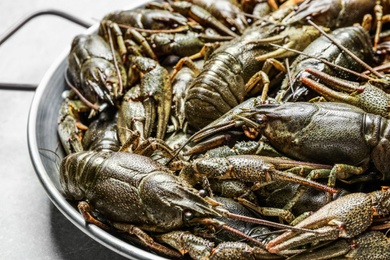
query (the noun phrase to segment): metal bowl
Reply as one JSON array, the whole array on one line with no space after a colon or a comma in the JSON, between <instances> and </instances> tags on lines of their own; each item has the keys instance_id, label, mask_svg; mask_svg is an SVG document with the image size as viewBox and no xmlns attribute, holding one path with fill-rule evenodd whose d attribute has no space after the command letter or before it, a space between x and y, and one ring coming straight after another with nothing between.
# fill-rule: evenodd
<instances>
[{"instance_id":1,"label":"metal bowl","mask_svg":"<svg viewBox=\"0 0 390 260\"><path fill-rule=\"evenodd\" d=\"M75 225L86 234L108 248L130 259L165 259L133 245L128 242L105 231L94 225L87 225L82 216L72 204L63 197L59 179L59 162L64 156L57 133L58 112L63 99L62 94L67 88L64 78L64 74L67 67L67 56L70 49L66 49L62 54L46 73L38 87L31 106L28 122L28 144L31 159L37 175L51 200L58 209ZM90 34L97 31L97 25L90 28L86 33Z\"/></svg>"}]
</instances>

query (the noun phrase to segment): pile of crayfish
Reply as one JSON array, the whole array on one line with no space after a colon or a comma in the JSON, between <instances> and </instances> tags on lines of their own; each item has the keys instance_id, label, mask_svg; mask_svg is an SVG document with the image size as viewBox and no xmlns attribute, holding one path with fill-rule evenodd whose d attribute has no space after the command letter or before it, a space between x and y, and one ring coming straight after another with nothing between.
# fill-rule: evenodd
<instances>
[{"instance_id":1,"label":"pile of crayfish","mask_svg":"<svg viewBox=\"0 0 390 260\"><path fill-rule=\"evenodd\" d=\"M60 179L64 196L75 203L87 222L124 237L146 249L168 258L226 259L390 259L390 239L386 236L390 226L390 124L389 31L387 23L390 19L390 1L364 0L268 0L197 0L177 1L153 2L134 10L122 10L108 14L101 20L97 34L76 36L72 42L65 79L68 86L59 114L58 133L66 155L60 163Z\"/></svg>"}]
</instances>

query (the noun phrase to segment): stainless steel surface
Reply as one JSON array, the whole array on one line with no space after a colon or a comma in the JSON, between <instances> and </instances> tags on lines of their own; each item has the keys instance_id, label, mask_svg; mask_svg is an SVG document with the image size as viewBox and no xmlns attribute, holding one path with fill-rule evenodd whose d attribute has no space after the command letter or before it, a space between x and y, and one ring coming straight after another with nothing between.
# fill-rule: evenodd
<instances>
[{"instance_id":1,"label":"stainless steel surface","mask_svg":"<svg viewBox=\"0 0 390 260\"><path fill-rule=\"evenodd\" d=\"M28 153L26 132L28 115L34 92L0 90L0 141L1 145L0 154L1 161L0 170L1 179L0 184L0 203L1 207L0 222L0 243L1 259L123 259L123 257L106 248L87 236L62 215L50 201L35 173ZM38 84L43 77L45 72L63 51L68 48L73 37L77 34L84 32L84 28L57 17L47 16L37 18L30 22L0 47L0 82L25 83L31 83ZM41 9L54 8L62 10L87 19L98 20L109 11L143 4L145 0L127 2L118 0L105 1L101 0L68 0L46 1L32 0L27 2L20 0L6 0L0 2L0 34L27 13Z\"/></svg>"}]
</instances>

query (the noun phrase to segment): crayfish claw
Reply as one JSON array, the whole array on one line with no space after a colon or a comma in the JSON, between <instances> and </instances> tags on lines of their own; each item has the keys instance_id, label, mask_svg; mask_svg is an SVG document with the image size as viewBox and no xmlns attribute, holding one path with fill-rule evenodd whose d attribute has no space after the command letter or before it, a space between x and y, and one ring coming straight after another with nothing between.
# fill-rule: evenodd
<instances>
[{"instance_id":1,"label":"crayfish claw","mask_svg":"<svg viewBox=\"0 0 390 260\"><path fill-rule=\"evenodd\" d=\"M173 231L168 233L157 236L157 239L171 246L177 250L183 255L187 253L194 259L209 259L212 250L215 244L205 239L195 235L187 231Z\"/></svg>"},{"instance_id":2,"label":"crayfish claw","mask_svg":"<svg viewBox=\"0 0 390 260\"><path fill-rule=\"evenodd\" d=\"M237 242L226 242L220 243L217 247L213 249L210 259L223 259L227 257L229 259L269 259L280 258L276 257L265 250L259 247L255 246L253 247L243 242Z\"/></svg>"},{"instance_id":3,"label":"crayfish claw","mask_svg":"<svg viewBox=\"0 0 390 260\"><path fill-rule=\"evenodd\" d=\"M285 232L285 233L270 241L267 245L267 251L274 253L294 248L303 245L315 242L316 243L329 240L335 240L339 238L351 238L359 234L371 225L373 216L373 202L383 193L379 192L375 192L370 194L360 193L354 193L346 195L325 205L313 214L296 225L294 226L297 228L307 228L315 230L317 232L315 235L307 233L300 233L292 231Z\"/></svg>"},{"instance_id":4,"label":"crayfish claw","mask_svg":"<svg viewBox=\"0 0 390 260\"><path fill-rule=\"evenodd\" d=\"M321 228L316 229L317 233L298 233L293 231L289 231L283 234L277 238L269 242L266 247L270 253L278 253L288 249L293 248L309 243L315 244L321 241L328 240L335 240L339 237L338 234L338 230L335 228L330 226L326 226Z\"/></svg>"}]
</instances>

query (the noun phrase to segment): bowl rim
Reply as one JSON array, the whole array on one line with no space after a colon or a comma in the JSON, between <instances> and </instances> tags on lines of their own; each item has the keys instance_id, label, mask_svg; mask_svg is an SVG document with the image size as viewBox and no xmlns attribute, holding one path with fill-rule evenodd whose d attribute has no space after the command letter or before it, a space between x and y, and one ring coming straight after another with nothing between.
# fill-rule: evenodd
<instances>
[{"instance_id":1,"label":"bowl rim","mask_svg":"<svg viewBox=\"0 0 390 260\"><path fill-rule=\"evenodd\" d=\"M39 112L39 106L42 101L43 94L44 94L50 80L55 74L57 69L67 57L70 50L70 47L64 50L49 68L43 77L37 88L30 107L27 125L27 139L30 158L37 176L45 190L51 201L64 216L82 231L90 237L104 246L121 255L130 259L153 259L160 260L167 259L156 255L130 244L122 240L94 225L86 224L84 219L80 213L67 201L53 183L48 174L41 159L37 139L36 125ZM97 31L99 24L97 23L84 32L86 34L91 34Z\"/></svg>"}]
</instances>

